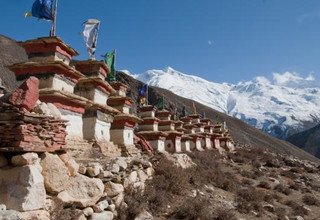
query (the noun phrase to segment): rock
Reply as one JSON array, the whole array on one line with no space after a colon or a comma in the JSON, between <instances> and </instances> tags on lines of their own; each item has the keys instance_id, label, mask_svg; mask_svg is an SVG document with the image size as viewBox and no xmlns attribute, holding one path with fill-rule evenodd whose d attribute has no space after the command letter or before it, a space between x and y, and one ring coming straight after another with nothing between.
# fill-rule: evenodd
<instances>
[{"instance_id":1,"label":"rock","mask_svg":"<svg viewBox=\"0 0 320 220\"><path fill-rule=\"evenodd\" d=\"M51 103L47 103L47 106L50 111L50 114L56 119L61 119L62 117L62 115L58 108L53 104Z\"/></svg>"},{"instance_id":2,"label":"rock","mask_svg":"<svg viewBox=\"0 0 320 220\"><path fill-rule=\"evenodd\" d=\"M140 181L141 182L136 182L133 184L133 188L137 190L138 191L144 191L145 187L145 183Z\"/></svg>"},{"instance_id":3,"label":"rock","mask_svg":"<svg viewBox=\"0 0 320 220\"><path fill-rule=\"evenodd\" d=\"M107 200L104 200L100 202L93 206L93 210L97 213L101 213L102 212L108 208L109 204Z\"/></svg>"},{"instance_id":4,"label":"rock","mask_svg":"<svg viewBox=\"0 0 320 220\"><path fill-rule=\"evenodd\" d=\"M38 114L42 114L47 116L51 116L51 112L46 103L42 102L38 100L36 105L33 111Z\"/></svg>"},{"instance_id":5,"label":"rock","mask_svg":"<svg viewBox=\"0 0 320 220\"><path fill-rule=\"evenodd\" d=\"M128 168L126 167L128 166L126 160L125 162L125 158L121 157L118 157L117 159L116 157L115 164L118 164L120 169L120 171L123 171Z\"/></svg>"},{"instance_id":6,"label":"rock","mask_svg":"<svg viewBox=\"0 0 320 220\"><path fill-rule=\"evenodd\" d=\"M120 166L117 164L113 164L111 170L112 173L117 174L120 172Z\"/></svg>"},{"instance_id":7,"label":"rock","mask_svg":"<svg viewBox=\"0 0 320 220\"><path fill-rule=\"evenodd\" d=\"M114 204L112 204L108 206L107 210L112 211L110 212L114 212L116 209L116 208Z\"/></svg>"},{"instance_id":8,"label":"rock","mask_svg":"<svg viewBox=\"0 0 320 220\"><path fill-rule=\"evenodd\" d=\"M88 176L93 177L95 177L99 175L101 171L102 173L103 171L103 166L102 168L101 164L97 163L90 163L87 168L86 172Z\"/></svg>"},{"instance_id":9,"label":"rock","mask_svg":"<svg viewBox=\"0 0 320 220\"><path fill-rule=\"evenodd\" d=\"M49 212L42 210L35 210L37 211L21 212L20 215L23 220L50 220L50 216Z\"/></svg>"},{"instance_id":10,"label":"rock","mask_svg":"<svg viewBox=\"0 0 320 220\"><path fill-rule=\"evenodd\" d=\"M70 177L71 176L75 176L78 173L80 165L79 167L79 165L69 153L65 153L60 155L59 156L62 161L63 161L67 168L69 172Z\"/></svg>"},{"instance_id":11,"label":"rock","mask_svg":"<svg viewBox=\"0 0 320 220\"><path fill-rule=\"evenodd\" d=\"M136 216L134 220L152 220L153 218L153 217L150 213L146 211L142 211L141 213Z\"/></svg>"},{"instance_id":12,"label":"rock","mask_svg":"<svg viewBox=\"0 0 320 220\"><path fill-rule=\"evenodd\" d=\"M36 163L39 159L38 154L34 153L25 153L25 154L13 156L11 160L11 162L14 166L18 166L31 165Z\"/></svg>"},{"instance_id":13,"label":"rock","mask_svg":"<svg viewBox=\"0 0 320 220\"><path fill-rule=\"evenodd\" d=\"M155 171L154 170L152 167L148 167L150 168L147 168L145 172L146 172L146 173L149 177L153 175Z\"/></svg>"},{"instance_id":14,"label":"rock","mask_svg":"<svg viewBox=\"0 0 320 220\"><path fill-rule=\"evenodd\" d=\"M44 208L45 204L46 197L46 193L44 185L44 179L41 173L41 169L39 165L26 165L28 166L16 167L9 169L0 169L0 181L1 185L0 192L0 203L5 204L8 209L20 211L28 211L40 209Z\"/></svg>"},{"instance_id":15,"label":"rock","mask_svg":"<svg viewBox=\"0 0 320 220\"><path fill-rule=\"evenodd\" d=\"M91 216L94 212L93 208L89 207L88 207L83 210L83 214L87 217Z\"/></svg>"},{"instance_id":16,"label":"rock","mask_svg":"<svg viewBox=\"0 0 320 220\"><path fill-rule=\"evenodd\" d=\"M33 77L28 78L22 85L9 95L9 103L18 107L20 107L24 108L29 111L31 111L36 105L37 101L39 97L39 82L38 78L31 76Z\"/></svg>"},{"instance_id":17,"label":"rock","mask_svg":"<svg viewBox=\"0 0 320 220\"><path fill-rule=\"evenodd\" d=\"M95 213L91 216L91 220L113 220L114 215L113 214L113 213L109 211L105 211L101 213Z\"/></svg>"},{"instance_id":18,"label":"rock","mask_svg":"<svg viewBox=\"0 0 320 220\"><path fill-rule=\"evenodd\" d=\"M123 192L118 195L112 198L112 199L114 203L115 207L120 207L124 200L124 193Z\"/></svg>"},{"instance_id":19,"label":"rock","mask_svg":"<svg viewBox=\"0 0 320 220\"><path fill-rule=\"evenodd\" d=\"M8 162L8 161L5 156L1 153L0 154L0 168L7 166Z\"/></svg>"},{"instance_id":20,"label":"rock","mask_svg":"<svg viewBox=\"0 0 320 220\"><path fill-rule=\"evenodd\" d=\"M192 160L188 155L184 154L172 154L172 155L166 152L161 153L169 160L173 162L177 167L180 167L184 169L189 168L195 165Z\"/></svg>"},{"instance_id":21,"label":"rock","mask_svg":"<svg viewBox=\"0 0 320 220\"><path fill-rule=\"evenodd\" d=\"M274 206L268 203L267 203L263 205L263 208L268 211L270 212L274 212L275 210Z\"/></svg>"},{"instance_id":22,"label":"rock","mask_svg":"<svg viewBox=\"0 0 320 220\"><path fill-rule=\"evenodd\" d=\"M110 181L105 184L105 191L107 194L107 196L112 197L116 196L123 192L124 192L124 188L123 185L114 183Z\"/></svg>"},{"instance_id":23,"label":"rock","mask_svg":"<svg viewBox=\"0 0 320 220\"><path fill-rule=\"evenodd\" d=\"M87 174L86 173L86 168L82 163L81 165L80 163L78 172L83 175Z\"/></svg>"},{"instance_id":24,"label":"rock","mask_svg":"<svg viewBox=\"0 0 320 220\"><path fill-rule=\"evenodd\" d=\"M2 204L0 204L0 211L6 211L6 205Z\"/></svg>"},{"instance_id":25,"label":"rock","mask_svg":"<svg viewBox=\"0 0 320 220\"><path fill-rule=\"evenodd\" d=\"M44 177L45 186L46 190L50 193L56 194L66 189L69 183L69 179L68 170L63 161L56 155L45 152L42 156L41 154L41 159L42 159L40 163L43 169L42 173Z\"/></svg>"},{"instance_id":26,"label":"rock","mask_svg":"<svg viewBox=\"0 0 320 220\"><path fill-rule=\"evenodd\" d=\"M295 216L294 219L297 220L304 220L304 218L300 216Z\"/></svg>"},{"instance_id":27,"label":"rock","mask_svg":"<svg viewBox=\"0 0 320 220\"><path fill-rule=\"evenodd\" d=\"M6 211L0 211L0 219L3 220L20 220L22 219L20 215L20 212L12 210L8 210Z\"/></svg>"},{"instance_id":28,"label":"rock","mask_svg":"<svg viewBox=\"0 0 320 220\"><path fill-rule=\"evenodd\" d=\"M134 159L132 162L133 165L142 165L142 167L146 169L146 168L151 167L152 167L152 165L148 160L140 159Z\"/></svg>"},{"instance_id":29,"label":"rock","mask_svg":"<svg viewBox=\"0 0 320 220\"><path fill-rule=\"evenodd\" d=\"M137 171L134 171L130 173L128 177L124 180L124 187L126 188L131 185L132 185L137 181L138 175Z\"/></svg>"},{"instance_id":30,"label":"rock","mask_svg":"<svg viewBox=\"0 0 320 220\"><path fill-rule=\"evenodd\" d=\"M143 172L145 171L141 170L138 170L137 174L138 173L139 180L142 182L144 182L148 179L148 175Z\"/></svg>"},{"instance_id":31,"label":"rock","mask_svg":"<svg viewBox=\"0 0 320 220\"><path fill-rule=\"evenodd\" d=\"M103 183L100 179L94 178L90 178L83 175L78 174L74 177L70 177L70 183L67 189L64 191L58 194L58 198L63 202L70 205L74 205L80 208L85 208L89 206L93 206L102 196L104 191L104 187Z\"/></svg>"},{"instance_id":32,"label":"rock","mask_svg":"<svg viewBox=\"0 0 320 220\"><path fill-rule=\"evenodd\" d=\"M113 172L107 171L103 171L103 177L106 178L112 178L115 176L111 173Z\"/></svg>"}]
</instances>

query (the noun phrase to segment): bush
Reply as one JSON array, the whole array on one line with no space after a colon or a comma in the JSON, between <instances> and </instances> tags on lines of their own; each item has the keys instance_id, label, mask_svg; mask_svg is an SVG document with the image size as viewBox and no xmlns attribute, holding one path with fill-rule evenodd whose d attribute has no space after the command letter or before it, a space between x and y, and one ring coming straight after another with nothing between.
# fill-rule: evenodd
<instances>
[{"instance_id":1,"label":"bush","mask_svg":"<svg viewBox=\"0 0 320 220\"><path fill-rule=\"evenodd\" d=\"M281 184L279 184L275 186L274 189L274 190L278 190L277 191L286 195L290 195L292 191L293 190L291 190L285 186Z\"/></svg>"},{"instance_id":2,"label":"bush","mask_svg":"<svg viewBox=\"0 0 320 220\"><path fill-rule=\"evenodd\" d=\"M261 181L257 186L258 187L266 189L271 189L271 187L269 183L265 181Z\"/></svg>"},{"instance_id":3,"label":"bush","mask_svg":"<svg viewBox=\"0 0 320 220\"><path fill-rule=\"evenodd\" d=\"M232 210L228 210L224 208L218 208L219 209L215 210L216 216L214 219L217 220L236 220L239 218L237 218Z\"/></svg>"},{"instance_id":4,"label":"bush","mask_svg":"<svg viewBox=\"0 0 320 220\"><path fill-rule=\"evenodd\" d=\"M308 215L308 211L301 205L300 205L296 202L291 200L287 200L289 201L286 201L285 205L286 205L292 208L292 209L294 215L299 215L303 217L303 216Z\"/></svg>"},{"instance_id":5,"label":"bush","mask_svg":"<svg viewBox=\"0 0 320 220\"><path fill-rule=\"evenodd\" d=\"M255 188L251 187L247 188L242 188L237 191L235 200L238 204L237 206L237 210L242 213L248 213L253 210L260 212L262 211L262 207L261 203L264 196L264 192L256 190Z\"/></svg>"},{"instance_id":6,"label":"bush","mask_svg":"<svg viewBox=\"0 0 320 220\"><path fill-rule=\"evenodd\" d=\"M308 205L319 206L320 204L319 200L317 198L310 194L306 194L308 195L304 195L302 199L304 204Z\"/></svg>"}]
</instances>

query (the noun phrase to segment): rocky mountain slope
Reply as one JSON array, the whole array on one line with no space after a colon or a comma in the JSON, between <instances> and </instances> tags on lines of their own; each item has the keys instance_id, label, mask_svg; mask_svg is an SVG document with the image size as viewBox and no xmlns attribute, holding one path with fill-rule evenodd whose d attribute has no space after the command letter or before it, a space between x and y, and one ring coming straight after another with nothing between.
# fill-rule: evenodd
<instances>
[{"instance_id":1,"label":"rocky mountain slope","mask_svg":"<svg viewBox=\"0 0 320 220\"><path fill-rule=\"evenodd\" d=\"M25 50L18 45L17 46L16 42L2 35L0 35L0 77L4 86L10 91L17 87L19 84L15 79L15 75L10 71L5 67L13 64L20 62L24 62L28 60Z\"/></svg>"},{"instance_id":2,"label":"rocky mountain slope","mask_svg":"<svg viewBox=\"0 0 320 220\"><path fill-rule=\"evenodd\" d=\"M167 89L180 96L194 100L219 111L239 119L273 136L284 139L295 133L312 127L319 123L320 119L320 88L312 76L303 78L294 73L274 74L272 82L264 77L258 77L251 81L234 84L220 83L210 82L204 79L191 75L184 74L169 67L163 70L150 70L141 74L133 75L126 71L126 73L141 81L150 85L162 88Z\"/></svg>"},{"instance_id":3,"label":"rocky mountain slope","mask_svg":"<svg viewBox=\"0 0 320 220\"><path fill-rule=\"evenodd\" d=\"M295 146L285 141L283 141L266 134L258 129L255 128L247 124L239 119L232 117L211 108L198 102L195 102L193 100L181 97L168 90L156 87L150 86L149 89L149 98L150 104L156 104L157 99L161 96L164 96L165 103L165 107L169 109L174 112L176 107L178 112L182 112L182 107L185 106L188 112L192 112L192 108L193 102L199 111L200 112L204 112L207 117L218 120L222 122L225 121L227 124L231 134L236 142L240 144L245 144L250 145L257 148L262 147L271 149L277 152L296 156L302 159L314 160L314 157ZM137 100L138 94L138 89L144 84L125 73L119 71L118 76L119 80L130 86L130 96L135 100Z\"/></svg>"},{"instance_id":4,"label":"rocky mountain slope","mask_svg":"<svg viewBox=\"0 0 320 220\"><path fill-rule=\"evenodd\" d=\"M320 124L308 130L307 130L293 135L288 138L288 141L292 143L297 146L298 146L311 154L316 156L316 157L320 158Z\"/></svg>"}]
</instances>

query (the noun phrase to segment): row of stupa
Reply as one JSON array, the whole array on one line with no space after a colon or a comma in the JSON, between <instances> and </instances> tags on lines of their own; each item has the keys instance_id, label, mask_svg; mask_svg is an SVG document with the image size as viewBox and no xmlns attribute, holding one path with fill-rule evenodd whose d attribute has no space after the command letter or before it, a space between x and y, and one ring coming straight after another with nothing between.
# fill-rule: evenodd
<instances>
[{"instance_id":1,"label":"row of stupa","mask_svg":"<svg viewBox=\"0 0 320 220\"><path fill-rule=\"evenodd\" d=\"M139 132L136 134L143 136L151 145L155 149L160 152L165 151L173 153L174 152L188 152L196 150L201 151L214 148L218 149L221 153L225 151L234 151L234 146L233 141L225 124L219 123L214 124L209 118L204 118L199 114L194 113L181 118L178 120L171 120L172 115L169 111L164 109L157 111L156 107L149 105L147 106L142 106L139 111L139 115L143 120L143 122L139 123Z\"/></svg>"},{"instance_id":2,"label":"row of stupa","mask_svg":"<svg viewBox=\"0 0 320 220\"><path fill-rule=\"evenodd\" d=\"M138 123L138 130L136 134L148 141L152 148L159 151L175 152L207 149L224 147L230 149L233 145L227 130L223 129L221 125L213 125L209 119L200 119L200 115L190 115L181 119L181 121L172 121L170 112L165 110L158 111L152 106L145 106L140 108L140 118L132 114L133 100L127 96L128 86L118 81L109 83L105 80L110 70L104 62L92 60L78 61L72 59L79 53L66 44L59 37L44 37L18 43L25 49L29 61L15 64L9 67L15 74L18 81L22 81L32 76L39 78L39 100L46 103L53 103L60 111L63 119L68 121L67 130L67 141L85 140L116 144L120 146L129 147L134 146L135 129Z\"/></svg>"}]
</instances>

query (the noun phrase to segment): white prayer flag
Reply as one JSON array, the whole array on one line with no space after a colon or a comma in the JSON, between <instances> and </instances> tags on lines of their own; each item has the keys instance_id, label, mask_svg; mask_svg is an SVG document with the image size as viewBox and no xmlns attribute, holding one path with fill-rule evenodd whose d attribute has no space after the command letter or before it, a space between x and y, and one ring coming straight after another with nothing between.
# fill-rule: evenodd
<instances>
[{"instance_id":1,"label":"white prayer flag","mask_svg":"<svg viewBox=\"0 0 320 220\"><path fill-rule=\"evenodd\" d=\"M83 33L84 40L91 59L95 60L94 55L96 49L98 34L100 23L100 21L96 19L88 19L84 24L84 29L82 35Z\"/></svg>"}]
</instances>

